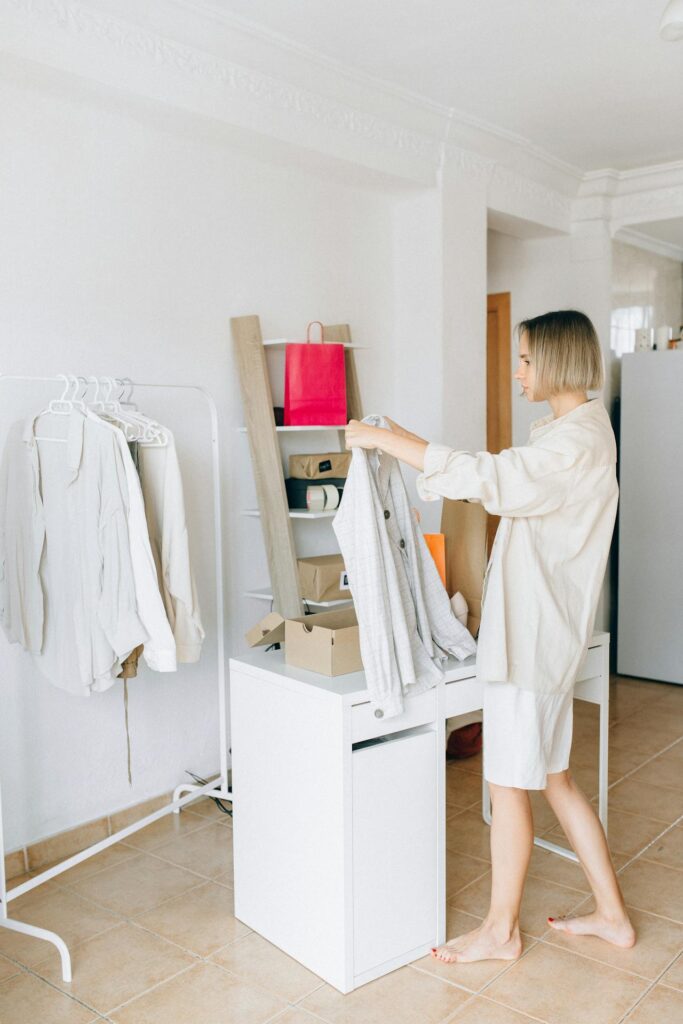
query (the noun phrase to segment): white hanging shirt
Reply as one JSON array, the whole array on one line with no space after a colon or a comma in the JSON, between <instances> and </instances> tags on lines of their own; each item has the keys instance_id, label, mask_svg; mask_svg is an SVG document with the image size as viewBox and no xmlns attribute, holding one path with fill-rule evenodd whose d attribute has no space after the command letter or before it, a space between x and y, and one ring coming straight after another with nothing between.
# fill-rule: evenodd
<instances>
[{"instance_id":1,"label":"white hanging shirt","mask_svg":"<svg viewBox=\"0 0 683 1024\"><path fill-rule=\"evenodd\" d=\"M386 718L402 713L404 697L424 692L443 678L442 664L449 653L462 660L476 652L475 640L453 613L447 594L420 529L415 524L397 459L383 453L354 448L342 502L332 524L339 542L359 624L360 649L370 696ZM362 422L385 427L384 419L369 415Z\"/></svg>"},{"instance_id":2,"label":"white hanging shirt","mask_svg":"<svg viewBox=\"0 0 683 1024\"><path fill-rule=\"evenodd\" d=\"M167 444L162 447L141 445L139 449L140 471L149 536L166 613L175 639L178 662L191 663L199 659L205 634L202 626L195 582L191 564L182 481L173 434L164 426Z\"/></svg>"},{"instance_id":3,"label":"white hanging shirt","mask_svg":"<svg viewBox=\"0 0 683 1024\"><path fill-rule=\"evenodd\" d=\"M122 430L88 410L88 416L95 419L112 432L118 446L125 472L128 493L129 509L127 519L129 541L138 614L148 636L143 649L143 657L150 669L161 672L174 672L177 668L175 640L165 610L159 587L157 572L151 548L139 475L136 469L125 437Z\"/></svg>"},{"instance_id":4,"label":"white hanging shirt","mask_svg":"<svg viewBox=\"0 0 683 1024\"><path fill-rule=\"evenodd\" d=\"M424 472L417 480L418 492L425 501L443 497L481 502L490 514L501 517L485 578L481 624L478 637L477 678L482 681L506 682L540 693L561 693L571 689L591 635L610 548L618 501L616 442L608 414L601 400L593 399L555 419L552 414L533 422L528 445L507 449L499 453L457 451L440 444L430 444L425 451Z\"/></svg>"},{"instance_id":5,"label":"white hanging shirt","mask_svg":"<svg viewBox=\"0 0 683 1024\"><path fill-rule=\"evenodd\" d=\"M39 669L56 686L79 696L111 687L123 660L132 649L147 640L147 634L138 616L127 526L128 498L125 471L116 441L110 429L74 410L67 418L67 444L36 441L36 419L12 427L5 452L0 533L0 612L7 637L30 650Z\"/></svg>"}]
</instances>

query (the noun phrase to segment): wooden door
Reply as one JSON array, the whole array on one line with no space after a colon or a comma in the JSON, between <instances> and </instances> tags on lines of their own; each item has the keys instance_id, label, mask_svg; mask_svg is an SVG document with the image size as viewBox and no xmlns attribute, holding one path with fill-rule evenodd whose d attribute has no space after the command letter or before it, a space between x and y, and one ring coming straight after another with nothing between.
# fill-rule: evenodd
<instances>
[{"instance_id":1,"label":"wooden door","mask_svg":"<svg viewBox=\"0 0 683 1024\"><path fill-rule=\"evenodd\" d=\"M512 445L511 391L511 347L510 292L487 295L487 450L495 454ZM489 516L487 539L490 554L498 523L498 517Z\"/></svg>"}]
</instances>

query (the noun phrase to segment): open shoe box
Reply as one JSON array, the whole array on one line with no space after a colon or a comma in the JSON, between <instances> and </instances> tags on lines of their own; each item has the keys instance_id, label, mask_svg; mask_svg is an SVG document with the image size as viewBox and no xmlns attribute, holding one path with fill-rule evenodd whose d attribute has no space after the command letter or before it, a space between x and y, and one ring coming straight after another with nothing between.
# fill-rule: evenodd
<instances>
[{"instance_id":1,"label":"open shoe box","mask_svg":"<svg viewBox=\"0 0 683 1024\"><path fill-rule=\"evenodd\" d=\"M245 635L249 647L284 643L285 663L324 675L333 676L362 671L363 667L360 652L358 624L354 608L348 608L288 619L283 618L279 613L273 612L266 616Z\"/></svg>"}]
</instances>

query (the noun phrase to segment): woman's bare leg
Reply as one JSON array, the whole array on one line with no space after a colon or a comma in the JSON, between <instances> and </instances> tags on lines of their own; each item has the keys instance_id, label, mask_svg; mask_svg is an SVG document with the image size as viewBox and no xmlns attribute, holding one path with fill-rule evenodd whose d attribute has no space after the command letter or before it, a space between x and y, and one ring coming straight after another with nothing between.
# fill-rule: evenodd
<instances>
[{"instance_id":1,"label":"woman's bare leg","mask_svg":"<svg viewBox=\"0 0 683 1024\"><path fill-rule=\"evenodd\" d=\"M446 962L465 963L489 959L514 960L521 955L522 945L519 929L519 916L524 884L531 855L533 840L533 826L531 809L527 791L490 784L492 804L491 847L492 869L492 886L490 907L486 918L479 928L453 939L432 951L432 955Z\"/></svg>"},{"instance_id":2,"label":"woman's bare leg","mask_svg":"<svg viewBox=\"0 0 683 1024\"><path fill-rule=\"evenodd\" d=\"M579 859L595 898L596 910L587 915L547 920L553 928L578 935L595 935L620 947L629 948L635 943L636 936L628 915L611 859L607 842L601 823L594 809L567 771L547 775L547 785L544 793Z\"/></svg>"}]
</instances>

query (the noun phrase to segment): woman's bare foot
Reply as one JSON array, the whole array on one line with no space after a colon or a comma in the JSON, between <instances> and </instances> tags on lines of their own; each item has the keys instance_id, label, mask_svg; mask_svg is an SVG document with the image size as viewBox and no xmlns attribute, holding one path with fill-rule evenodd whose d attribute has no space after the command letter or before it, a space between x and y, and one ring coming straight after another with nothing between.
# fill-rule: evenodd
<instances>
[{"instance_id":1,"label":"woman's bare foot","mask_svg":"<svg viewBox=\"0 0 683 1024\"><path fill-rule=\"evenodd\" d=\"M626 914L616 920L612 920L596 912L581 916L556 919L552 918L547 919L552 928L575 935L595 936L621 948L631 948L636 942L636 933Z\"/></svg>"},{"instance_id":2,"label":"woman's bare foot","mask_svg":"<svg viewBox=\"0 0 683 1024\"><path fill-rule=\"evenodd\" d=\"M447 963L470 963L491 959L514 960L520 957L522 950L522 943L518 928L511 933L507 930L502 931L490 925L483 924L479 928L450 940L432 951L432 956Z\"/></svg>"}]
</instances>

